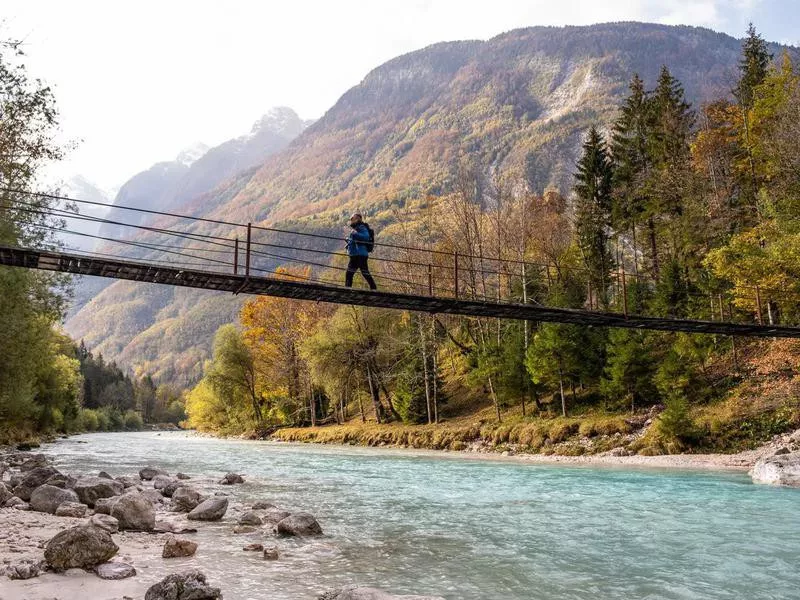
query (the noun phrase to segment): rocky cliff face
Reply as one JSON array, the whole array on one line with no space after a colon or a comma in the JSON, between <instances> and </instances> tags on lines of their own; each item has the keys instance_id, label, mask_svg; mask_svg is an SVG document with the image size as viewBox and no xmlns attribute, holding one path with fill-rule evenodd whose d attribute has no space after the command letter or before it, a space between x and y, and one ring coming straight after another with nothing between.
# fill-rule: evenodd
<instances>
[{"instance_id":1,"label":"rocky cliff face","mask_svg":"<svg viewBox=\"0 0 800 600\"><path fill-rule=\"evenodd\" d=\"M234 221L274 223L328 233L338 230L343 215L357 208L383 226L390 224L391 208L402 208L410 200L451 191L458 167L467 158L486 174L497 169L513 169L523 174L531 188L539 191L552 184L568 192L582 137L590 124L610 125L633 73L639 73L651 87L664 63L683 82L688 96L695 104L728 93L736 76L740 41L706 29L633 23L618 23L583 27L538 27L511 31L490 40L442 43L396 58L372 70L361 83L345 93L329 111L281 151L251 164L259 163L178 207L180 211ZM202 358L208 356L214 326L235 313L238 301L227 297L202 295L190 290L153 290L141 284L117 281L68 322L69 332L124 364L155 371L155 375L186 383L198 377ZM212 160L213 149L195 164ZM158 301L142 300L148 294L158 295ZM215 231L223 236L232 233L223 227Z\"/></svg>"}]
</instances>

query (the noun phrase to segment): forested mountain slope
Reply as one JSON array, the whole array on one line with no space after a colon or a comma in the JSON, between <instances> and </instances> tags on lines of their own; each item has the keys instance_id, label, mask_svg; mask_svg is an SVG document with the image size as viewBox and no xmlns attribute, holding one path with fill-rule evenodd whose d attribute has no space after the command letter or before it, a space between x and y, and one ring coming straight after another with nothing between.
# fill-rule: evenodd
<instances>
[{"instance_id":1,"label":"forested mountain slope","mask_svg":"<svg viewBox=\"0 0 800 600\"><path fill-rule=\"evenodd\" d=\"M581 142L592 122L604 128L611 123L633 73L639 73L650 89L664 64L684 85L688 98L696 104L728 93L735 83L741 43L732 37L701 28L633 23L619 23L580 27L537 27L512 31L487 41L444 42L394 59L373 70L283 151L271 156L258 168L242 173L180 208L186 212L242 222L280 223L326 232L338 231L345 213L358 208L383 227L393 218L390 208L403 209L409 201L452 191L456 172L466 161L483 173L516 170L533 191L553 186L568 194ZM125 365L154 372L154 376L188 383L198 378L203 357L208 357L211 333L238 310L238 301L229 297L116 281L68 322L69 333Z\"/></svg>"}]
</instances>

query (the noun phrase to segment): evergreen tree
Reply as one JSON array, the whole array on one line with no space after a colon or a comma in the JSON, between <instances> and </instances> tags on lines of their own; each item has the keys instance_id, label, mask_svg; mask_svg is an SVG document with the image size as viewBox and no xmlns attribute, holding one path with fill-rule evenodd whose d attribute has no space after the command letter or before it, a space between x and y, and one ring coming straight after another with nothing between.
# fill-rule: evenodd
<instances>
[{"instance_id":1,"label":"evergreen tree","mask_svg":"<svg viewBox=\"0 0 800 600\"><path fill-rule=\"evenodd\" d=\"M755 90L766 78L773 55L769 53L767 44L751 23L748 27L747 34L742 46L742 54L739 64L740 78L734 91L735 96L745 111L751 109L755 99Z\"/></svg>"},{"instance_id":2,"label":"evergreen tree","mask_svg":"<svg viewBox=\"0 0 800 600\"><path fill-rule=\"evenodd\" d=\"M629 230L635 235L634 229L644 209L645 200L639 188L650 163L648 148L650 106L643 80L635 73L629 86L630 94L624 102L620 110L620 114L613 126L610 146L613 163L613 195L611 211L612 224L618 229Z\"/></svg>"},{"instance_id":3,"label":"evergreen tree","mask_svg":"<svg viewBox=\"0 0 800 600\"><path fill-rule=\"evenodd\" d=\"M650 155L657 167L665 168L687 158L689 151L689 143L695 119L690 103L686 101L683 85L672 75L667 67L663 66L660 73L656 87L652 94L650 103L651 111Z\"/></svg>"},{"instance_id":4,"label":"evergreen tree","mask_svg":"<svg viewBox=\"0 0 800 600\"><path fill-rule=\"evenodd\" d=\"M576 209L576 234L585 265L589 273L590 282L604 308L608 305L607 289L609 272L613 264L613 259L608 242L608 231L611 207L611 197L613 172L605 142L595 126L592 126L587 139L583 146L583 154L577 165L576 182L574 188L577 196Z\"/></svg>"}]
</instances>

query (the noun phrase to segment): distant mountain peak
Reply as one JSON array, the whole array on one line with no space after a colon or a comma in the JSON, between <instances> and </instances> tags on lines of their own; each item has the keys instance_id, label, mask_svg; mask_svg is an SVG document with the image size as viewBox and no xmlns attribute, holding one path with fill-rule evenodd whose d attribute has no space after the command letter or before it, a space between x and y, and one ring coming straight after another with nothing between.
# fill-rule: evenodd
<instances>
[{"instance_id":1,"label":"distant mountain peak","mask_svg":"<svg viewBox=\"0 0 800 600\"><path fill-rule=\"evenodd\" d=\"M254 123L251 129L250 136L256 135L262 132L268 132L289 138L293 138L300 134L307 124L302 120L294 110L288 107L281 106L271 108L259 119Z\"/></svg>"},{"instance_id":2,"label":"distant mountain peak","mask_svg":"<svg viewBox=\"0 0 800 600\"><path fill-rule=\"evenodd\" d=\"M201 142L195 142L181 151L176 158L176 161L183 164L188 167L189 166L201 157L209 150L209 146Z\"/></svg>"}]
</instances>

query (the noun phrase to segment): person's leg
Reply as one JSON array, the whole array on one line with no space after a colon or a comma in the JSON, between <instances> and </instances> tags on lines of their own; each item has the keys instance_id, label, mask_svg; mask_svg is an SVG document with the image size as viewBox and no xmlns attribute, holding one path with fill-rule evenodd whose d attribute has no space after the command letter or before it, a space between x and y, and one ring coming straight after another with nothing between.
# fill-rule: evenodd
<instances>
[{"instance_id":1,"label":"person's leg","mask_svg":"<svg viewBox=\"0 0 800 600\"><path fill-rule=\"evenodd\" d=\"M363 256L361 261L360 268L362 275L367 282L371 290L377 289L376 284L369 271L368 262L368 257Z\"/></svg>"},{"instance_id":2,"label":"person's leg","mask_svg":"<svg viewBox=\"0 0 800 600\"><path fill-rule=\"evenodd\" d=\"M345 287L352 287L353 281L353 277L355 273L359 266L358 256L350 256L348 265L346 270L345 283Z\"/></svg>"}]
</instances>

